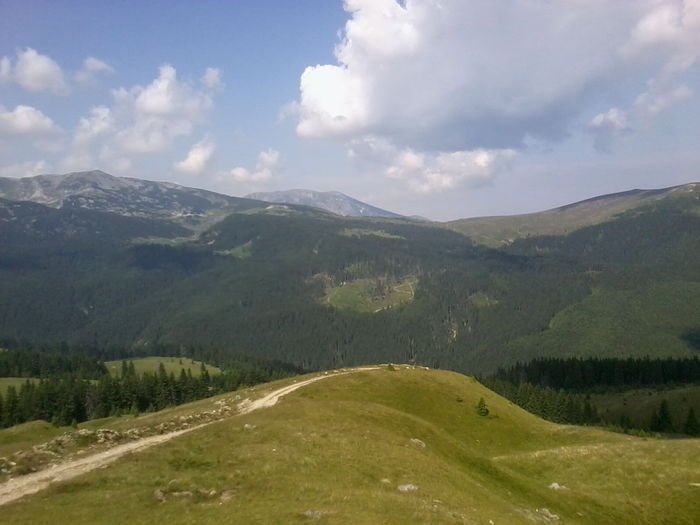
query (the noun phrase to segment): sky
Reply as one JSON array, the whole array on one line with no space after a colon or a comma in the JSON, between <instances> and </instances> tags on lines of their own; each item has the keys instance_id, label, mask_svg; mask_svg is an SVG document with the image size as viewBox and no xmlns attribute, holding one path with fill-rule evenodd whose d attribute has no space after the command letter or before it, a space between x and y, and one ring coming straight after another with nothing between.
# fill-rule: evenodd
<instances>
[{"instance_id":1,"label":"sky","mask_svg":"<svg viewBox=\"0 0 700 525\"><path fill-rule=\"evenodd\" d=\"M0 176L17 177L99 169L114 175L172 182L238 196L254 192L298 188L339 191L391 211L438 220L533 212L600 195L637 188L661 188L700 180L700 0L199 0L0 0Z\"/></svg>"}]
</instances>

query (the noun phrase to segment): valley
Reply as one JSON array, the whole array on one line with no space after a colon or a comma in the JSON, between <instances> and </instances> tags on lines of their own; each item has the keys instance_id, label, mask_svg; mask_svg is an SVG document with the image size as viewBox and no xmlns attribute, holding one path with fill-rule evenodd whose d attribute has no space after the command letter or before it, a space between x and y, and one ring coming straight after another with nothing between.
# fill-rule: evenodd
<instances>
[{"instance_id":1,"label":"valley","mask_svg":"<svg viewBox=\"0 0 700 525\"><path fill-rule=\"evenodd\" d=\"M603 197L545 213L516 230L494 230L493 222L431 223L397 217L341 216L315 206L220 197L197 190L91 172L26 182L0 195L0 422L0 493L4 494L3 516L15 523L48 523L56 512L72 523L222 522L233 515L239 523L454 523L691 524L700 513L695 495L700 484L698 428L697 336L700 289L700 198L696 185ZM526 376L517 366L544 367L539 375ZM585 374L593 365L600 377Z\"/></svg>"}]
</instances>

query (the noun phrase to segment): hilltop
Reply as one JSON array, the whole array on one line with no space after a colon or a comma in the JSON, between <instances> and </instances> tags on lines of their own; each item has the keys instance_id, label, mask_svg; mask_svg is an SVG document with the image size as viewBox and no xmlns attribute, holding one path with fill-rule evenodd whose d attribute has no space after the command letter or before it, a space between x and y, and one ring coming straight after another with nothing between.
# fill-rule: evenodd
<instances>
[{"instance_id":1,"label":"hilltop","mask_svg":"<svg viewBox=\"0 0 700 525\"><path fill-rule=\"evenodd\" d=\"M322 192L303 189L291 189L293 190L251 193L246 198L274 203L293 204L305 205L325 210L340 216L363 217L407 218L401 215L376 207L353 198L337 191Z\"/></svg>"},{"instance_id":2,"label":"hilltop","mask_svg":"<svg viewBox=\"0 0 700 525\"><path fill-rule=\"evenodd\" d=\"M447 222L447 226L471 238L476 242L495 247L511 243L515 240L524 237L546 235L566 235L582 228L607 222L626 212L642 207L675 200L700 200L700 183L689 184L660 189L646 190L637 189L618 193L599 196L545 211L527 214L507 216L500 216L460 219Z\"/></svg>"},{"instance_id":3,"label":"hilltop","mask_svg":"<svg viewBox=\"0 0 700 525\"><path fill-rule=\"evenodd\" d=\"M14 523L56 523L56 515L65 523L275 523L442 523L519 524L542 523L600 524L692 524L700 511L697 494L700 477L700 440L639 439L585 427L563 426L545 422L507 402L472 379L455 373L399 366L329 374L286 395L274 406L241 415L230 415L208 425L121 459L110 465L2 507L3 517ZM182 419L202 410L238 405L247 397L254 399L302 381L303 377L262 386L175 409L130 420L106 422L112 428ZM490 414L481 417L475 409L480 398L484 398ZM10 452L5 438L4 454Z\"/></svg>"}]
</instances>

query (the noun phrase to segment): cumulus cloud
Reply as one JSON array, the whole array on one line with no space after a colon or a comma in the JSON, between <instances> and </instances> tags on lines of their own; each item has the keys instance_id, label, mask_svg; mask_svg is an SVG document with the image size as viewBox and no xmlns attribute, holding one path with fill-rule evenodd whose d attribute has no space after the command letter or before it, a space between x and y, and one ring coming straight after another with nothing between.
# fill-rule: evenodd
<instances>
[{"instance_id":1,"label":"cumulus cloud","mask_svg":"<svg viewBox=\"0 0 700 525\"><path fill-rule=\"evenodd\" d=\"M123 172L131 168L134 154L148 155L160 153L171 149L178 139L189 136L206 121L213 104L213 94L211 89L179 78L174 67L166 64L160 67L157 77L147 85L138 85L127 88L123 87L112 91L112 104L92 107L87 115L81 118L75 128L68 148L60 164L63 169L86 169L98 166L117 172ZM204 166L213 152L213 145L205 140L194 147L186 159L176 165L179 170L194 173ZM95 59L84 64L96 72L106 71L101 62Z\"/></svg>"},{"instance_id":2,"label":"cumulus cloud","mask_svg":"<svg viewBox=\"0 0 700 525\"><path fill-rule=\"evenodd\" d=\"M6 82L13 81L31 92L49 92L59 95L67 95L70 91L61 67L51 58L38 52L30 47L22 51L18 51L13 65L11 58L4 55L0 60L0 82Z\"/></svg>"},{"instance_id":3,"label":"cumulus cloud","mask_svg":"<svg viewBox=\"0 0 700 525\"><path fill-rule=\"evenodd\" d=\"M50 118L34 107L22 105L18 105L11 111L7 110L4 106L0 105L0 134L5 135L23 135L46 136L58 132L58 128Z\"/></svg>"},{"instance_id":4,"label":"cumulus cloud","mask_svg":"<svg viewBox=\"0 0 700 525\"><path fill-rule=\"evenodd\" d=\"M199 142L190 149L185 159L174 164L175 169L184 173L195 175L203 172L214 153L216 148L214 143L210 139L206 139Z\"/></svg>"},{"instance_id":5,"label":"cumulus cloud","mask_svg":"<svg viewBox=\"0 0 700 525\"><path fill-rule=\"evenodd\" d=\"M350 16L335 50L336 63L306 67L300 78L300 97L293 109L298 118L297 133L306 138L333 139L351 143L371 137L383 139L400 150L423 156L430 173L453 173L442 166L453 152L461 160L487 155L503 159L503 152L524 149L530 141L556 141L566 137L575 124L587 121L596 138L633 132L633 119L643 106L650 117L690 97L690 90L677 82L679 75L697 63L700 53L700 0L640 0L636 2L597 0L555 3L512 0L505 4L484 0L345 0L344 7ZM622 77L639 81L643 88L629 99L629 104L613 110L599 106L603 94L617 92ZM433 175L431 187L440 187L440 177ZM467 173L473 173L466 162L456 162ZM448 177L444 181L471 180L469 175L460 178ZM400 164L387 164L387 175ZM357 156L368 152L353 146ZM654 79L645 90L643 82L648 78ZM409 153L403 160L417 162ZM597 139L598 148L606 141Z\"/></svg>"},{"instance_id":6,"label":"cumulus cloud","mask_svg":"<svg viewBox=\"0 0 700 525\"><path fill-rule=\"evenodd\" d=\"M80 146L87 145L99 137L107 134L114 130L115 124L115 120L110 109L104 105L91 108L89 117L82 117L80 120L74 135L74 143Z\"/></svg>"},{"instance_id":7,"label":"cumulus cloud","mask_svg":"<svg viewBox=\"0 0 700 525\"><path fill-rule=\"evenodd\" d=\"M203 74L201 81L206 87L211 89L215 89L219 88L223 86L221 79L221 73L219 69L210 67L205 70L204 76Z\"/></svg>"},{"instance_id":8,"label":"cumulus cloud","mask_svg":"<svg viewBox=\"0 0 700 525\"><path fill-rule=\"evenodd\" d=\"M113 113L123 126L117 133L115 138L121 148L127 153L153 153L168 149L176 138L190 135L196 127L205 121L213 105L212 94L207 90L199 90L187 82L178 80L176 69L167 64L160 67L158 78L147 86L136 86L130 89L122 88L113 92L115 101Z\"/></svg>"},{"instance_id":9,"label":"cumulus cloud","mask_svg":"<svg viewBox=\"0 0 700 525\"><path fill-rule=\"evenodd\" d=\"M250 170L243 167L237 167L229 171L230 176L237 182L254 183L260 183L267 182L279 173L281 168L280 159L280 155L277 150L269 149L260 153L258 159L256 166L254 170Z\"/></svg>"},{"instance_id":10,"label":"cumulus cloud","mask_svg":"<svg viewBox=\"0 0 700 525\"><path fill-rule=\"evenodd\" d=\"M346 0L345 8L352 16L335 51L337 64L308 67L301 76L298 133L305 137L352 137L361 134L388 135L397 142L423 148L449 150L483 148L520 147L527 136L554 139L564 135L569 118L576 113L591 84L604 79L616 67L616 49L626 42L628 29L640 9L611 0L557 4L514 0L505 8L488 0L405 0Z\"/></svg>"},{"instance_id":11,"label":"cumulus cloud","mask_svg":"<svg viewBox=\"0 0 700 525\"><path fill-rule=\"evenodd\" d=\"M28 177L47 173L51 170L49 164L43 160L38 161L33 161L18 163L2 167L0 167L0 177L11 177L15 178Z\"/></svg>"},{"instance_id":12,"label":"cumulus cloud","mask_svg":"<svg viewBox=\"0 0 700 525\"><path fill-rule=\"evenodd\" d=\"M7 83L12 80L12 68L10 59L6 56L3 56L0 60L0 84Z\"/></svg>"},{"instance_id":13,"label":"cumulus cloud","mask_svg":"<svg viewBox=\"0 0 700 525\"><path fill-rule=\"evenodd\" d=\"M498 174L509 167L516 155L516 151L512 149L499 149L493 150L481 149L431 153L421 152L408 148L399 149L385 139L372 136L356 140L349 144L348 154L352 158L368 160L382 167L383 174L390 179L403 182L412 191L418 193L436 193L455 188L462 185L477 187L491 183Z\"/></svg>"},{"instance_id":14,"label":"cumulus cloud","mask_svg":"<svg viewBox=\"0 0 700 525\"><path fill-rule=\"evenodd\" d=\"M627 115L623 111L618 108L612 108L603 113L600 113L593 118L590 123L590 129L594 136L595 147L600 151L609 151L614 138L630 130Z\"/></svg>"},{"instance_id":15,"label":"cumulus cloud","mask_svg":"<svg viewBox=\"0 0 700 525\"><path fill-rule=\"evenodd\" d=\"M100 74L109 74L114 73L113 68L103 61L91 56L84 60L82 68L75 74L75 78L78 82L85 83L91 82L93 80Z\"/></svg>"}]
</instances>

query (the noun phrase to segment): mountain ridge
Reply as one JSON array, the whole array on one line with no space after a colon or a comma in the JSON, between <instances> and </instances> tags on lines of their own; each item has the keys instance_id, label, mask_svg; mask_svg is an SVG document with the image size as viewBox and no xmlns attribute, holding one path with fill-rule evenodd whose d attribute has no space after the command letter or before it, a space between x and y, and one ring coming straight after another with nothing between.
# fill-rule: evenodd
<instances>
[{"instance_id":1,"label":"mountain ridge","mask_svg":"<svg viewBox=\"0 0 700 525\"><path fill-rule=\"evenodd\" d=\"M279 191L250 193L244 197L269 202L277 203L306 205L326 210L341 216L352 217L408 218L408 217L370 205L338 191L329 191L323 192L305 189L292 189Z\"/></svg>"},{"instance_id":2,"label":"mountain ridge","mask_svg":"<svg viewBox=\"0 0 700 525\"><path fill-rule=\"evenodd\" d=\"M519 238L540 235L565 235L582 228L606 222L625 212L669 198L688 197L700 202L700 183L692 182L686 184L657 189L635 189L597 196L546 210L531 213L501 216L491 216L457 219L444 223L447 227L464 234L481 244L496 247L509 244Z\"/></svg>"}]
</instances>

